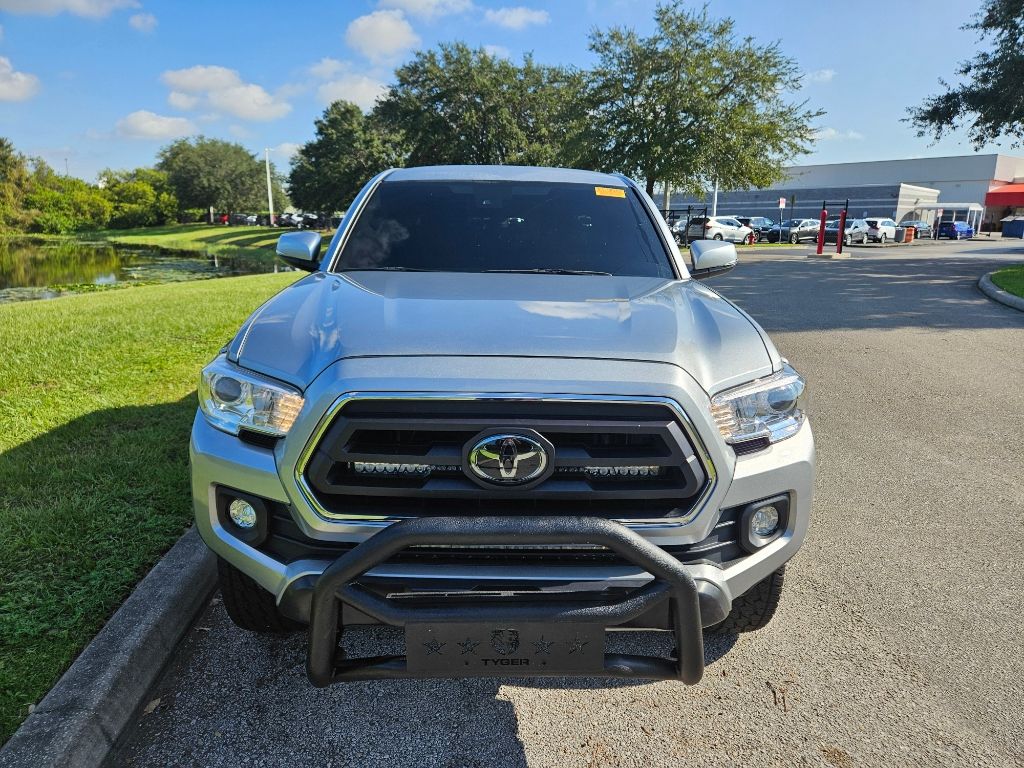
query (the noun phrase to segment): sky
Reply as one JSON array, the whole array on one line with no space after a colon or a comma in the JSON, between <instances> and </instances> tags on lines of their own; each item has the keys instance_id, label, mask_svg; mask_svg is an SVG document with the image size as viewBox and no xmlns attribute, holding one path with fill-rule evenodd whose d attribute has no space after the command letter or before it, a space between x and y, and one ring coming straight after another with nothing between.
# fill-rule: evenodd
<instances>
[{"instance_id":1,"label":"sky","mask_svg":"<svg viewBox=\"0 0 1024 768\"><path fill-rule=\"evenodd\" d=\"M283 170L296 147L313 137L314 121L331 101L343 97L369 109L395 70L413 51L456 39L517 60L530 51L539 62L587 68L593 60L587 46L590 31L623 24L645 34L652 32L654 0L343 0L294 3L230 0L0 0L0 132L26 155L42 157L56 169L92 181L102 169L153 165L157 151L175 138L200 133L239 142L257 154L269 147L272 160ZM959 29L977 8L972 0L863 0L854 7L829 1L710 0L711 14L735 18L737 34L780 44L805 73L801 89L790 98L824 110L813 151L797 163L826 163L965 154L975 151L961 132L936 143L917 137L912 127L902 121L906 107L937 91L939 78L954 80L958 62L972 56L979 46L974 32ZM984 147L983 152L1009 151L1009 145Z\"/></svg>"}]
</instances>

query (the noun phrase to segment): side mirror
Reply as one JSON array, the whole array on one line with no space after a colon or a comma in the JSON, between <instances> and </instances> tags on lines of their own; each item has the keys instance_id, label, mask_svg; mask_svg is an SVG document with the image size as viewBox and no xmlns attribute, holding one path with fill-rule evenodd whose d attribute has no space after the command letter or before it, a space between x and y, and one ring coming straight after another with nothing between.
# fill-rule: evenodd
<instances>
[{"instance_id":1,"label":"side mirror","mask_svg":"<svg viewBox=\"0 0 1024 768\"><path fill-rule=\"evenodd\" d=\"M280 236L276 250L277 255L288 264L302 270L313 272L317 271L319 267L319 257L321 245L321 237L318 233L309 231L299 231L284 234Z\"/></svg>"},{"instance_id":2,"label":"side mirror","mask_svg":"<svg viewBox=\"0 0 1024 768\"><path fill-rule=\"evenodd\" d=\"M733 268L738 261L738 255L734 244L722 241L712 240L700 240L690 243L691 266L691 277L699 280L725 273Z\"/></svg>"}]
</instances>

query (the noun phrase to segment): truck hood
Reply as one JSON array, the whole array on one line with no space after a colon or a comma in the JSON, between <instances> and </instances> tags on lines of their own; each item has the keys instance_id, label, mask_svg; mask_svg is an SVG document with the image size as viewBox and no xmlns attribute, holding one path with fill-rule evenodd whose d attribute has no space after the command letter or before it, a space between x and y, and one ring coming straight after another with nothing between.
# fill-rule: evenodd
<instances>
[{"instance_id":1,"label":"truck hood","mask_svg":"<svg viewBox=\"0 0 1024 768\"><path fill-rule=\"evenodd\" d=\"M765 375L778 367L778 354L760 329L745 313L699 282L640 277L512 274L368 272L316 273L298 281L268 301L247 320L227 350L230 360L304 389L325 368L341 358L382 356L483 356L612 359L661 363L678 366L688 372L707 393Z\"/></svg>"}]
</instances>

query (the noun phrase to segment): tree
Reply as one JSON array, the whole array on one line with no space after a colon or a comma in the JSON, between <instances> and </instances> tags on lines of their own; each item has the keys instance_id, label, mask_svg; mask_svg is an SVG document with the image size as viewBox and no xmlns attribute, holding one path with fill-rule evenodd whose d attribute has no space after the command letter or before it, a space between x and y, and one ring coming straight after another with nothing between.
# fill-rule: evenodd
<instances>
[{"instance_id":1,"label":"tree","mask_svg":"<svg viewBox=\"0 0 1024 768\"><path fill-rule=\"evenodd\" d=\"M596 68L585 76L564 157L570 164L621 173L644 180L649 194L658 180L699 193L717 182L728 188L768 186L782 178L784 166L796 156L807 152L815 131L811 123L823 113L786 100L784 94L799 87L800 75L796 62L783 55L777 43L765 45L750 38L736 39L732 19L711 20L706 9L689 13L678 0L656 6L657 29L651 37L640 37L634 30L620 27L592 33L590 47L599 59Z\"/></svg>"},{"instance_id":2,"label":"tree","mask_svg":"<svg viewBox=\"0 0 1024 768\"><path fill-rule=\"evenodd\" d=\"M987 0L975 21L962 27L978 31L981 40L992 39L992 50L979 52L973 60L962 62L956 73L965 81L955 86L940 80L945 93L927 98L920 106L910 108L908 120L918 129L917 136L930 136L939 141L947 131L966 125L970 139L976 150L1003 137L1010 137L1015 148L1024 142L1024 0Z\"/></svg>"},{"instance_id":3,"label":"tree","mask_svg":"<svg viewBox=\"0 0 1024 768\"><path fill-rule=\"evenodd\" d=\"M24 198L30 182L29 160L16 150L12 142L4 137L0 137L0 230L7 228L23 229L28 225L28 217L24 208Z\"/></svg>"},{"instance_id":4,"label":"tree","mask_svg":"<svg viewBox=\"0 0 1024 768\"><path fill-rule=\"evenodd\" d=\"M24 205L31 219L28 229L32 231L59 234L104 228L109 221L113 207L101 189L80 179L57 174L50 166L37 158L34 162L28 191L24 198Z\"/></svg>"},{"instance_id":5,"label":"tree","mask_svg":"<svg viewBox=\"0 0 1024 768\"><path fill-rule=\"evenodd\" d=\"M538 65L527 55L519 65L480 49L471 49L463 43L442 44L435 50L417 53L413 59L396 70L395 83L375 107L374 113L385 125L403 137L409 148L406 164L413 166L439 163L462 164L523 164L550 165L557 160L563 121L559 120L567 76L560 69Z\"/></svg>"},{"instance_id":6,"label":"tree","mask_svg":"<svg viewBox=\"0 0 1024 768\"><path fill-rule=\"evenodd\" d=\"M266 180L263 160L236 143L199 136L192 139L180 139L161 149L158 156L157 168L167 174L169 184L182 208L210 208L229 213L247 209L262 210L266 200ZM283 190L274 189L274 198L284 200ZM272 169L272 176L276 181L276 173Z\"/></svg>"},{"instance_id":7,"label":"tree","mask_svg":"<svg viewBox=\"0 0 1024 768\"><path fill-rule=\"evenodd\" d=\"M397 137L389 134L374 117L365 115L359 107L347 101L334 101L315 123L316 137L301 147L293 159L288 181L289 196L294 204L305 211L331 212L345 209L367 180L381 171L401 164L401 152Z\"/></svg>"},{"instance_id":8,"label":"tree","mask_svg":"<svg viewBox=\"0 0 1024 768\"><path fill-rule=\"evenodd\" d=\"M160 225L173 221L178 209L178 202L170 186L168 176L165 172L149 168L118 171L107 169L100 173L100 184L113 207L110 223L113 228L127 228Z\"/></svg>"}]
</instances>

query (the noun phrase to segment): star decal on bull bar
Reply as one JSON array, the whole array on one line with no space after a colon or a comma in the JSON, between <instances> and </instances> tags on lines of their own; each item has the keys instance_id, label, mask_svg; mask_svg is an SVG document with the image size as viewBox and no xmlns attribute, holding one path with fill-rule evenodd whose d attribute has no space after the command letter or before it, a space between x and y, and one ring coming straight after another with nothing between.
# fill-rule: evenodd
<instances>
[{"instance_id":1,"label":"star decal on bull bar","mask_svg":"<svg viewBox=\"0 0 1024 768\"><path fill-rule=\"evenodd\" d=\"M589 644L589 641L583 639L578 635L576 635L571 643L570 642L569 654L582 653L585 646Z\"/></svg>"},{"instance_id":2,"label":"star decal on bull bar","mask_svg":"<svg viewBox=\"0 0 1024 768\"><path fill-rule=\"evenodd\" d=\"M441 649L447 644L434 639L423 643L423 645L427 651L427 656L434 655L442 656Z\"/></svg>"},{"instance_id":3,"label":"star decal on bull bar","mask_svg":"<svg viewBox=\"0 0 1024 768\"><path fill-rule=\"evenodd\" d=\"M476 655L476 649L480 642L467 637L466 641L458 643L458 644L462 650L461 655L471 654Z\"/></svg>"},{"instance_id":4,"label":"star decal on bull bar","mask_svg":"<svg viewBox=\"0 0 1024 768\"><path fill-rule=\"evenodd\" d=\"M533 642L535 649L536 655L550 655L550 648L554 645L554 641L546 641L542 635L538 640Z\"/></svg>"}]
</instances>

